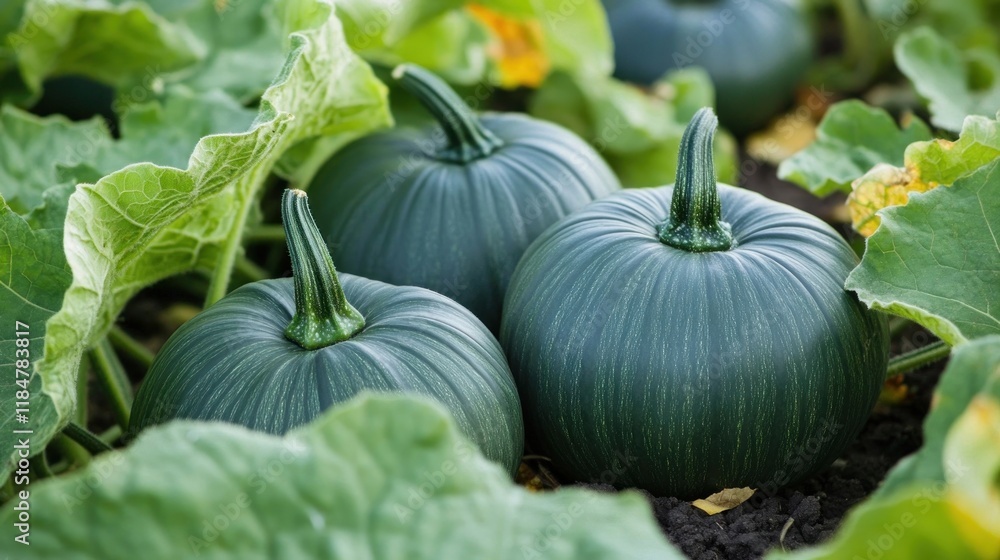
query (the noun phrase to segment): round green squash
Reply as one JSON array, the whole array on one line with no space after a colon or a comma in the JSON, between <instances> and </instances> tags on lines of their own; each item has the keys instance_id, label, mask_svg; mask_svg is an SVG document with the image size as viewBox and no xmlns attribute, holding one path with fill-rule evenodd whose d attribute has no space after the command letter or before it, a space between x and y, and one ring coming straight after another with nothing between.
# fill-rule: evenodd
<instances>
[{"instance_id":1,"label":"round green squash","mask_svg":"<svg viewBox=\"0 0 1000 560\"><path fill-rule=\"evenodd\" d=\"M416 66L398 66L393 76L433 114L438 124L418 129L399 128L367 136L346 147L324 165L309 187L314 215L341 270L398 285L413 285L428 288L456 300L475 314L494 333L499 327L503 300L510 275L527 246L550 225L593 200L621 188L619 182L597 153L579 137L556 125L514 113L475 115L460 97L436 76Z\"/></svg>"},{"instance_id":2,"label":"round green squash","mask_svg":"<svg viewBox=\"0 0 1000 560\"><path fill-rule=\"evenodd\" d=\"M549 229L530 247L512 277L500 337L522 398L529 441L562 472L575 480L610 480L618 486L638 486L660 495L701 497L728 487L774 488L813 473L834 461L858 434L877 398L886 371L889 339L885 316L869 310L842 286L858 257L834 230L814 216L748 191L715 182L711 146L717 119L705 108L693 118L681 141L677 184L665 187L625 191L595 202Z\"/></svg>"},{"instance_id":3,"label":"round green squash","mask_svg":"<svg viewBox=\"0 0 1000 560\"><path fill-rule=\"evenodd\" d=\"M615 49L615 76L623 80L649 85L668 72L692 66L700 66L708 72L715 86L719 118L723 125L740 135L762 126L791 100L795 87L803 77L812 59L813 41L810 25L803 11L791 0L604 0Z\"/></svg>"},{"instance_id":4,"label":"round green squash","mask_svg":"<svg viewBox=\"0 0 1000 560\"><path fill-rule=\"evenodd\" d=\"M497 340L472 314L448 298L422 288L396 286L345 274L338 276L322 238L309 214L305 192L288 190L284 193L282 212L292 262L293 278L266 280L242 286L180 327L160 350L135 399L130 428L132 432L175 418L224 421L279 435L312 419L326 408L367 390L412 392L431 397L450 410L463 432L489 457L513 473L519 464L523 445L523 427L517 391Z\"/></svg>"}]
</instances>

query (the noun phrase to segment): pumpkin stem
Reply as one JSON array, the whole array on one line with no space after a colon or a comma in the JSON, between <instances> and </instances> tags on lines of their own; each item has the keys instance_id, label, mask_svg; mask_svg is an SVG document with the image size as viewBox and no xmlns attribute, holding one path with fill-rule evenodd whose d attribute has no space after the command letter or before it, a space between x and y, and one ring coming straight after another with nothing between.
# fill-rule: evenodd
<instances>
[{"instance_id":1,"label":"pumpkin stem","mask_svg":"<svg viewBox=\"0 0 1000 560\"><path fill-rule=\"evenodd\" d=\"M684 131L679 150L677 176L673 191L669 218L659 225L658 234L660 241L673 247L691 252L725 251L731 248L734 242L729 224L721 220L721 207L714 169L713 150L713 140L718 121L711 108L702 108L695 115Z\"/></svg>"},{"instance_id":2,"label":"pumpkin stem","mask_svg":"<svg viewBox=\"0 0 1000 560\"><path fill-rule=\"evenodd\" d=\"M288 189L282 195L282 217L292 265L296 311L284 334L288 338L308 350L316 349L349 339L364 328L365 321L362 315L347 301L341 286L330 254L309 210L306 193L296 189Z\"/></svg>"},{"instance_id":3,"label":"pumpkin stem","mask_svg":"<svg viewBox=\"0 0 1000 560\"><path fill-rule=\"evenodd\" d=\"M442 80L432 73L418 66L410 64L396 66L392 73L393 78L399 81L402 87L417 98L437 120L448 139L448 145L437 154L439 158L458 163L466 163L489 155L503 145L503 141L483 126L479 119L464 101Z\"/></svg>"}]
</instances>

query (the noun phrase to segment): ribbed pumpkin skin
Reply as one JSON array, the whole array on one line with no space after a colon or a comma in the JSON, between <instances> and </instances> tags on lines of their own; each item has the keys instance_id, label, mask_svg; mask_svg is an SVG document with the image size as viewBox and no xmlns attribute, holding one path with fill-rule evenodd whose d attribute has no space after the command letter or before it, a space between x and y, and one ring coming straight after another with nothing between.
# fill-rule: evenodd
<instances>
[{"instance_id":1,"label":"ribbed pumpkin skin","mask_svg":"<svg viewBox=\"0 0 1000 560\"><path fill-rule=\"evenodd\" d=\"M523 448L523 427L516 388L497 341L470 313L448 299L424 289L394 286L340 273L345 295L366 318L366 327L351 339L316 350L305 350L283 335L295 311L292 279L265 280L241 287L185 324L166 342L138 393L132 413L132 432L174 418L224 421L279 435L316 417L323 410L364 390L415 392L436 399L450 410L466 435L481 448L484 455L515 473Z\"/></svg>"},{"instance_id":2,"label":"ribbed pumpkin skin","mask_svg":"<svg viewBox=\"0 0 1000 560\"><path fill-rule=\"evenodd\" d=\"M615 77L642 84L651 84L669 71L691 66L700 66L708 72L716 88L717 110L721 123L734 132L742 134L758 128L790 101L795 87L803 77L812 59L812 33L804 14L788 0L728 0L684 2L677 0L604 0L615 47Z\"/></svg>"},{"instance_id":3,"label":"ribbed pumpkin skin","mask_svg":"<svg viewBox=\"0 0 1000 560\"><path fill-rule=\"evenodd\" d=\"M505 143L492 154L464 164L445 162L432 155L446 145L438 127L393 130L365 137L345 148L323 166L309 188L313 214L339 270L398 285L418 285L450 297L472 311L491 331L498 332L503 299L509 278L525 249L547 227L593 200L620 189L617 178L592 148L575 135L558 126L520 115L487 114L480 117L481 124Z\"/></svg>"},{"instance_id":4,"label":"ribbed pumpkin skin","mask_svg":"<svg viewBox=\"0 0 1000 560\"><path fill-rule=\"evenodd\" d=\"M858 260L846 243L821 220L744 190L719 184L723 220L730 224L737 245L728 251L686 252L659 242L656 226L670 215L671 187L623 192L594 203L545 232L529 249L512 277L500 339L521 393L529 439L562 472L577 480L612 479L616 486L638 486L660 495L700 497L727 487L774 487L801 478L831 463L857 435L877 398L887 365L888 333L885 317L867 310L842 284Z\"/></svg>"}]
</instances>

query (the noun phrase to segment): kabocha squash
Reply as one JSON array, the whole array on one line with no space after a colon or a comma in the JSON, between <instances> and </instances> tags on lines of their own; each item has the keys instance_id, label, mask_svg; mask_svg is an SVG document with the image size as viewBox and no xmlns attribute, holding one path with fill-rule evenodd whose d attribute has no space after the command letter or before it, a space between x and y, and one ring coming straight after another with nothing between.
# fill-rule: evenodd
<instances>
[{"instance_id":1,"label":"kabocha squash","mask_svg":"<svg viewBox=\"0 0 1000 560\"><path fill-rule=\"evenodd\" d=\"M519 463L523 445L523 426L516 388L497 341L473 315L450 299L422 288L395 286L342 273L339 278L325 245L309 213L305 192L288 190L282 198L282 214L292 262L293 278L266 280L242 286L182 326L163 346L140 388L133 408L131 432L174 418L226 421L262 431L280 434L317 416L321 411L364 390L417 392L435 399L449 409L464 432L486 455L513 473Z\"/></svg>"},{"instance_id":2,"label":"kabocha squash","mask_svg":"<svg viewBox=\"0 0 1000 560\"><path fill-rule=\"evenodd\" d=\"M502 303L509 277L526 247L547 227L596 198L621 188L616 178L596 152L577 136L558 126L518 114L474 114L465 102L439 78L419 67L404 64L393 73L403 87L423 103L439 124L419 129L396 129L365 137L346 147L325 164L309 187L314 215L341 270L394 284L423 286L445 295L467 307L495 333L499 327Z\"/></svg>"},{"instance_id":3,"label":"kabocha squash","mask_svg":"<svg viewBox=\"0 0 1000 560\"><path fill-rule=\"evenodd\" d=\"M715 181L711 147L717 121L709 109L700 110L682 136L676 186L625 191L593 203L549 229L528 250L511 279L500 338L521 394L529 440L565 474L577 480L612 480L619 486L637 486L658 494L697 498L727 487L773 488L806 476L831 463L857 435L876 400L886 370L889 340L886 319L862 305L842 284L858 259L845 241L821 220L791 207Z\"/></svg>"},{"instance_id":4,"label":"kabocha squash","mask_svg":"<svg viewBox=\"0 0 1000 560\"><path fill-rule=\"evenodd\" d=\"M803 11L791 0L604 0L615 49L615 76L623 80L650 85L669 71L692 66L704 67L715 85L719 118L723 125L739 134L757 129L790 101L795 87L805 74L812 57L812 32Z\"/></svg>"}]
</instances>

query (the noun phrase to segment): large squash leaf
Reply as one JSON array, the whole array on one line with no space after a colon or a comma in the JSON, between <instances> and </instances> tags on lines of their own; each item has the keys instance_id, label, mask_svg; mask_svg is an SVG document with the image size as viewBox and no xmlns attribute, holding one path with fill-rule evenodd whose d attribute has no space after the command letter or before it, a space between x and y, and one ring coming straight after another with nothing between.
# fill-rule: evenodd
<instances>
[{"instance_id":1,"label":"large squash leaf","mask_svg":"<svg viewBox=\"0 0 1000 560\"><path fill-rule=\"evenodd\" d=\"M116 86L127 86L139 83L145 74L170 71L190 64L203 55L192 36L184 26L175 25L152 11L146 4L134 2L121 3L81 0L29 0L26 4L20 26L8 36L7 41L15 52L24 82L33 90L38 90L44 78L54 75L75 74L86 76Z\"/></svg>"},{"instance_id":2,"label":"large squash leaf","mask_svg":"<svg viewBox=\"0 0 1000 560\"><path fill-rule=\"evenodd\" d=\"M809 146L781 163L778 169L778 176L801 186L818 196L825 196L837 191L850 192L852 182L862 176L877 164L884 163L899 166L903 164L904 151L913 142L932 139L931 132L923 122L913 116L900 129L885 110L870 107L858 100L849 100L832 105L817 128L817 139Z\"/></svg>"},{"instance_id":3,"label":"large squash leaf","mask_svg":"<svg viewBox=\"0 0 1000 560\"><path fill-rule=\"evenodd\" d=\"M949 344L956 345L978 337L1000 333L1000 247L996 233L1000 230L1000 162L995 161L948 187L911 195L908 204L880 210L881 226L868 240L863 260L847 279L846 288L857 292L859 298L871 307L911 319L923 325Z\"/></svg>"},{"instance_id":4,"label":"large squash leaf","mask_svg":"<svg viewBox=\"0 0 1000 560\"><path fill-rule=\"evenodd\" d=\"M500 467L483 458L439 405L412 397L366 394L330 410L313 422L280 438L222 423L173 422L147 431L129 449L104 455L82 472L37 483L31 489L32 524L30 545L19 550L19 559L63 558L105 560L142 558L151 560L196 557L220 559L294 558L436 560L535 558L575 560L632 559L667 560L684 558L666 540L653 520L647 500L638 494L604 495L578 489L534 494L512 484ZM0 514L0 520L10 528L17 514L11 502Z\"/></svg>"},{"instance_id":5,"label":"large squash leaf","mask_svg":"<svg viewBox=\"0 0 1000 560\"><path fill-rule=\"evenodd\" d=\"M68 419L75 406L75 380L82 353L104 335L128 299L140 289L170 275L214 264L220 244L239 242L239 232L258 191L281 154L290 147L323 135L351 138L388 122L384 88L372 75L369 67L346 47L340 26L328 2L315 0L287 0L276 5L287 14L296 14L304 28L291 34L291 52L275 83L264 93L259 114L246 132L209 135L198 141L184 169L148 162L130 165L91 184L80 185L69 200L63 235L63 250L73 276L58 312L47 321L43 360L33 362L45 389L33 392L33 405L51 399L56 421L34 426L33 452L39 452ZM11 420L5 418L0 442L6 450L14 450ZM3 473L10 473L10 460L6 460Z\"/></svg>"},{"instance_id":6,"label":"large squash leaf","mask_svg":"<svg viewBox=\"0 0 1000 560\"><path fill-rule=\"evenodd\" d=\"M25 213L41 203L43 193L57 182L58 166L71 166L100 160L112 145L111 135L103 121L98 118L78 123L73 123L62 117L43 119L5 105L0 110L0 190L8 206L16 212Z\"/></svg>"},{"instance_id":7,"label":"large squash leaf","mask_svg":"<svg viewBox=\"0 0 1000 560\"><path fill-rule=\"evenodd\" d=\"M1000 157L1000 121L978 116L969 116L965 120L961 134L957 141L939 139L911 144L905 151L903 167L899 168L886 164L880 164L852 183L852 191L848 198L848 205L854 229L867 237L875 232L880 222L876 212L885 207L905 204L910 192L923 192L939 186L947 186Z\"/></svg>"},{"instance_id":8,"label":"large squash leaf","mask_svg":"<svg viewBox=\"0 0 1000 560\"><path fill-rule=\"evenodd\" d=\"M197 91L223 90L242 101L250 101L260 96L283 65L289 32L299 28L284 29L282 17L298 14L278 14L275 0L145 0L158 14L188 31L201 56L192 64L173 72L165 68L157 71L168 82L182 83Z\"/></svg>"},{"instance_id":9,"label":"large squash leaf","mask_svg":"<svg viewBox=\"0 0 1000 560\"><path fill-rule=\"evenodd\" d=\"M837 535L826 544L790 554L775 554L768 557L798 560L856 558L954 558L991 560L1000 557L1000 336L989 336L957 348L935 391L934 407L924 422L925 443L917 453L905 459L890 472L880 489L848 515Z\"/></svg>"},{"instance_id":10,"label":"large squash leaf","mask_svg":"<svg viewBox=\"0 0 1000 560\"><path fill-rule=\"evenodd\" d=\"M966 115L994 116L1000 106L1000 55L991 49L980 48L963 51L942 37L930 27L921 27L900 36L895 45L894 52L897 65L911 81L918 92L929 101L932 124L954 132L960 131Z\"/></svg>"}]
</instances>

